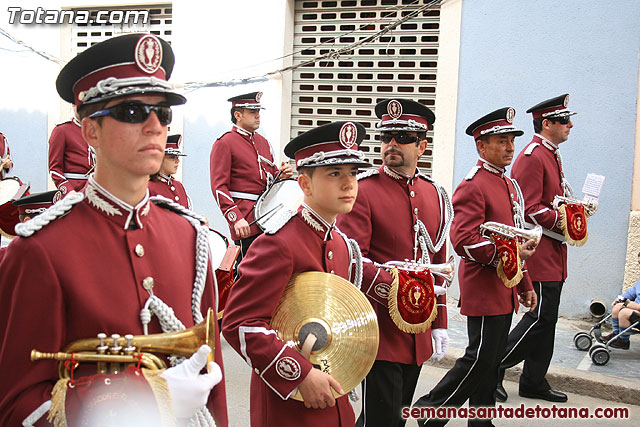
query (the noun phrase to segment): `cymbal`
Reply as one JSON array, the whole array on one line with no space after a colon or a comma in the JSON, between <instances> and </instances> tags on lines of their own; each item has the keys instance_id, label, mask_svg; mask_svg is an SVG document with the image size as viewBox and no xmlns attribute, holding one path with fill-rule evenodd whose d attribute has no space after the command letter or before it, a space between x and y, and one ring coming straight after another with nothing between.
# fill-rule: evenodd
<instances>
[{"instance_id":1,"label":"cymbal","mask_svg":"<svg viewBox=\"0 0 640 427\"><path fill-rule=\"evenodd\" d=\"M377 317L369 301L361 291L348 281L336 275L322 272L306 272L293 277L287 285L271 320L271 327L276 331L279 338L292 345L300 353L305 339L312 332L317 338L308 358L314 367L333 376L347 393L356 387L365 377L372 367L378 351L379 337ZM302 401L301 393L297 391L291 398ZM342 396L333 390L334 397Z\"/></svg>"}]
</instances>

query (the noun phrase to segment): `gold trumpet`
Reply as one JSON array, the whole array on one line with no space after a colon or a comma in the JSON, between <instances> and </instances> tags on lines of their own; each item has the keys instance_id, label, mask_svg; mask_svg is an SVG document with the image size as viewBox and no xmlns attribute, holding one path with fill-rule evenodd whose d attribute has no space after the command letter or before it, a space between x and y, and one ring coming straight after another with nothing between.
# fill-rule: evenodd
<instances>
[{"instance_id":1,"label":"gold trumpet","mask_svg":"<svg viewBox=\"0 0 640 427\"><path fill-rule=\"evenodd\" d=\"M597 210L598 206L597 202L581 200L572 197L568 197L556 195L552 203L553 210L558 210L561 204L573 204L582 205L589 216L593 215Z\"/></svg>"},{"instance_id":2,"label":"gold trumpet","mask_svg":"<svg viewBox=\"0 0 640 427\"><path fill-rule=\"evenodd\" d=\"M400 270L417 272L429 269L433 275L441 277L446 281L448 285L452 282L455 275L455 264L454 257L451 255L446 263L436 264L429 264L406 260L404 261L388 261L382 264L374 263L376 267L391 269L396 268Z\"/></svg>"},{"instance_id":3,"label":"gold trumpet","mask_svg":"<svg viewBox=\"0 0 640 427\"><path fill-rule=\"evenodd\" d=\"M542 228L540 225L536 225L533 229L523 229L496 222L490 221L480 225L480 234L484 237L489 237L493 234L500 236L507 239L521 238L525 240L534 240L536 246L538 245L542 236Z\"/></svg>"},{"instance_id":4,"label":"gold trumpet","mask_svg":"<svg viewBox=\"0 0 640 427\"><path fill-rule=\"evenodd\" d=\"M109 340L104 333L98 334L98 338L91 338L74 341L65 347L62 352L52 353L43 353L34 349L31 353L31 361L50 359L59 361L58 372L60 378L70 378L70 373L65 361L73 361L74 363L89 362L97 364L97 373L117 373L129 366L140 364L144 367L151 370L161 370L167 367L165 362L151 352L189 357L198 350L201 345L206 344L213 350L209 355L209 361L213 360L213 354L215 342L215 326L216 318L214 311L210 308L204 321L197 325L181 331L149 335L126 335L122 337L114 333ZM107 345L110 340L112 345Z\"/></svg>"}]
</instances>

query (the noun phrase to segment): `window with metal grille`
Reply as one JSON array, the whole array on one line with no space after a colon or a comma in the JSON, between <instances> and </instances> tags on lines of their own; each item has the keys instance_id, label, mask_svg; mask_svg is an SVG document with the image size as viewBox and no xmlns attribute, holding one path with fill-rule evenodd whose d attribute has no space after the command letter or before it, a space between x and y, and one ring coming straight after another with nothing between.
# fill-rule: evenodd
<instances>
[{"instance_id":1,"label":"window with metal grille","mask_svg":"<svg viewBox=\"0 0 640 427\"><path fill-rule=\"evenodd\" d=\"M140 19L136 24L132 19L128 22L117 24L74 24L72 27L71 44L71 57L73 57L87 48L95 44L115 36L127 33L144 32L148 32L156 35L171 43L172 33L172 4L162 4L158 5L141 5L137 6L133 5L110 7L82 8L82 10L89 10L90 14L91 20L95 21L98 10L121 11L148 11L148 18L144 24Z\"/></svg>"},{"instance_id":2,"label":"window with metal grille","mask_svg":"<svg viewBox=\"0 0 640 427\"><path fill-rule=\"evenodd\" d=\"M440 9L436 6L426 10L373 42L359 46L348 54L301 67L293 72L291 127L291 138L314 127L333 121L352 120L362 123L368 131L361 148L376 167L381 164L379 136L375 129L376 117L373 109L377 102L392 97L413 99L428 106L434 111L438 54ZM396 20L430 2L429 0L365 0L313 1L295 0L294 52L293 63L298 64L332 50L337 50L374 34ZM429 145L418 165L422 172L431 174L433 130L428 132Z\"/></svg>"}]
</instances>

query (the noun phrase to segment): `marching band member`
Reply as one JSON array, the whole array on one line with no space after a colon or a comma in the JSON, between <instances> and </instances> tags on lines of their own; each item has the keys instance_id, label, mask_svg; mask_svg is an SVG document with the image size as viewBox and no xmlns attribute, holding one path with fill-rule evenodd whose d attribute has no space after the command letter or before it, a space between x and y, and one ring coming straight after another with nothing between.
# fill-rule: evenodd
<instances>
[{"instance_id":1,"label":"marching band member","mask_svg":"<svg viewBox=\"0 0 640 427\"><path fill-rule=\"evenodd\" d=\"M8 142L6 137L0 131L0 179L4 179L13 168L13 163L10 156L10 150Z\"/></svg>"},{"instance_id":2,"label":"marching band member","mask_svg":"<svg viewBox=\"0 0 640 427\"><path fill-rule=\"evenodd\" d=\"M96 150L96 169L81 192L72 192L41 215L16 227L20 237L12 243L0 265L0 389L0 424L14 426L65 422L72 426L101 411L100 424L159 425L164 422L184 424L194 415L205 425L227 426L227 413L218 330L215 331L215 361L208 364L211 373L198 374L207 363L208 346L202 346L191 358L154 376L133 367L116 374L95 374L95 368L68 364L71 380L59 380L54 360L29 362L30 352L35 348L56 352L72 341L96 336L97 332L140 335L181 330L200 322L206 309L216 303L212 268L200 260L207 259L208 245L196 244L198 235L208 232L196 215L165 198L150 199L147 187L149 175L161 168L172 106L187 101L166 81L174 66L174 55L168 43L151 34L128 34L98 43L76 56L61 70L56 83L61 98L78 106L83 138ZM155 406L141 408L144 402ZM205 403L214 416L204 410Z\"/></svg>"},{"instance_id":3,"label":"marching band member","mask_svg":"<svg viewBox=\"0 0 640 427\"><path fill-rule=\"evenodd\" d=\"M524 204L517 183L505 175L505 169L512 161L515 137L524 133L513 125L515 109L508 107L492 112L475 121L466 130L467 134L474 137L480 158L475 166L458 186L453 195L454 218L451 229L451 241L457 254L462 257L459 269L460 299L461 314L466 315L469 342L464 356L458 359L453 367L431 391L416 401L414 407L461 407L468 398L471 407L486 407L495 405L494 391L497 380L500 358L504 351L513 311L518 309L519 301L532 310L537 303L528 274L522 274L520 261L529 257L534 251L535 241L529 240L521 246L497 239L495 241L484 238L480 231L480 225L489 221L522 228L522 212ZM419 425L444 425L449 420L443 419L419 420ZM492 425L490 420L469 419L469 425Z\"/></svg>"},{"instance_id":4,"label":"marching band member","mask_svg":"<svg viewBox=\"0 0 640 427\"><path fill-rule=\"evenodd\" d=\"M505 369L514 366L524 360L524 367L519 383L519 396L548 400L554 402L567 402L567 394L553 390L545 378L553 354L556 325L562 287L567 276L567 252L560 213L552 208L554 196L573 196L573 191L564 176L559 145L567 140L573 125L570 116L577 114L568 109L569 94L565 94L543 101L526 111L532 114L535 134L532 140L516 158L511 174L521 185L525 201L525 219L527 223L543 226L543 236L536 254L526 263L539 302L536 310L525 315L509 335L506 352L501 364L500 381L496 391L497 400L505 401L508 397L501 383ZM586 217L583 222L586 232Z\"/></svg>"},{"instance_id":5,"label":"marching band member","mask_svg":"<svg viewBox=\"0 0 640 427\"><path fill-rule=\"evenodd\" d=\"M242 259L253 241L262 232L257 224L250 225L254 220L254 206L261 193L271 184L280 170L282 179L292 176L291 166L284 162L278 167L274 162L273 151L268 141L256 131L260 127L261 91L231 97L228 101L232 103L231 112L232 129L219 137L213 145L210 157L210 168L211 188L215 199L228 223L231 236L235 244L241 247L241 253L238 258L238 262Z\"/></svg>"},{"instance_id":6,"label":"marching band member","mask_svg":"<svg viewBox=\"0 0 640 427\"><path fill-rule=\"evenodd\" d=\"M256 239L251 250L239 268L239 279L232 289L226 306L222 329L225 338L252 368L250 414L252 427L267 426L278 427L295 426L354 426L354 413L347 396L334 399L331 389L343 394L340 384L328 374L312 367L311 363L287 343L279 339L269 324L289 280L297 274L312 271L329 272L340 276L359 286L358 268L362 265L357 244L338 230L335 221L338 214L349 212L355 202L358 185L356 177L359 166L368 166L358 146L364 137L365 131L362 125L351 122L335 122L318 127L296 137L285 148L286 155L295 158L299 174L298 181L304 193L304 203L295 211L290 210L281 214L279 224ZM289 398L298 389L305 402Z\"/></svg>"},{"instance_id":7,"label":"marching band member","mask_svg":"<svg viewBox=\"0 0 640 427\"><path fill-rule=\"evenodd\" d=\"M86 183L89 175L95 166L95 152L91 146L87 144L82 135L81 124L74 104L74 117L70 120L56 126L53 130L49 139L48 161L49 165L49 174L56 187L64 194L72 190L80 190Z\"/></svg>"},{"instance_id":8,"label":"marching band member","mask_svg":"<svg viewBox=\"0 0 640 427\"><path fill-rule=\"evenodd\" d=\"M429 108L415 101L404 99L383 100L376 105L375 112L380 121L379 127L383 165L377 169L364 172L359 175L359 192L354 208L349 214L340 216L338 224L346 234L357 241L364 257L379 263L395 260L410 259L427 263L443 263L447 257L445 244L453 213L446 191L417 169L418 160L427 148L426 132L432 127L436 117ZM438 286L443 293L437 297L437 309L434 305L435 299L423 298L420 309L426 312L422 327L401 329L391 317L388 306L389 286L393 280L386 271L368 270L372 275L364 274L363 289L369 297L378 316L380 332L380 344L374 366L363 382L364 398L362 411L357 422L357 426L403 426L407 420L401 419L401 408L410 406L423 362L433 356L437 361L443 357L448 347L446 296L442 287ZM387 281L371 287L374 278L378 280L385 277ZM435 310L436 317L431 319L431 310Z\"/></svg>"},{"instance_id":9,"label":"marching band member","mask_svg":"<svg viewBox=\"0 0 640 427\"><path fill-rule=\"evenodd\" d=\"M149 192L151 196L156 195L160 195L175 201L188 209L192 209L191 202L182 183L174 178L173 176L177 171L180 161L180 156L187 156L180 149L182 139L182 135L170 135L167 139L164 158L159 171L151 176L149 184Z\"/></svg>"}]
</instances>

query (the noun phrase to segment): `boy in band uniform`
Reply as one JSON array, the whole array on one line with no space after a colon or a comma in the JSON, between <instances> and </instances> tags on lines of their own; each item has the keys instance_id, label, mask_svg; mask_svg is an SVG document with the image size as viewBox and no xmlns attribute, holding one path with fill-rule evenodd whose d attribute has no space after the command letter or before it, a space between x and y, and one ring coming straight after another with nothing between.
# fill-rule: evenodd
<instances>
[{"instance_id":1,"label":"boy in band uniform","mask_svg":"<svg viewBox=\"0 0 640 427\"><path fill-rule=\"evenodd\" d=\"M355 274L360 263L358 245L339 231L336 226L336 216L350 211L356 199L358 167L368 165L358 147L364 136L364 127L352 122L335 122L313 129L293 139L285 148L285 155L295 158L299 174L298 181L304 193L304 202L297 211L290 211L280 218L280 224L257 238L247 256L239 268L239 279L232 289L225 310L222 329L226 339L253 369L251 381L251 427L267 426L271 427L302 426L309 427L354 426L354 413L346 395L334 400L331 390L343 393L340 385L333 377L313 367L309 361L277 337L269 324L289 280L297 274L312 271L320 271L338 275L359 286L359 279ZM300 391L305 402L290 399L296 389Z\"/></svg>"}]
</instances>

